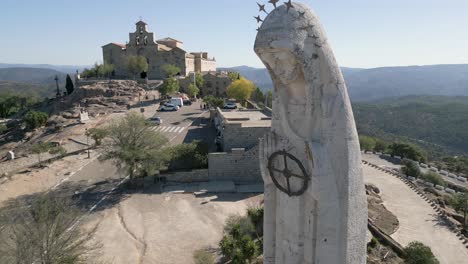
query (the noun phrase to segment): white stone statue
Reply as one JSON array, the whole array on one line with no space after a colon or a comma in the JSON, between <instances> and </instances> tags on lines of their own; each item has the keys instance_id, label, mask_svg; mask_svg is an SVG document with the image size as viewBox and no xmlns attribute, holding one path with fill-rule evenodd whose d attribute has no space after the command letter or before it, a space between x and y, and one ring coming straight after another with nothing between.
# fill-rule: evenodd
<instances>
[{"instance_id":1,"label":"white stone statue","mask_svg":"<svg viewBox=\"0 0 468 264\"><path fill-rule=\"evenodd\" d=\"M360 264L366 262L367 205L363 178L361 172L361 158L358 138L353 115L347 91L343 78L319 21L315 14L303 4L293 3L292 6L282 5L272 11L265 19L258 32L255 44L255 51L267 68L274 82L272 127L271 132L260 140L260 164L265 187L264 244L264 263L287 264Z\"/></svg>"}]
</instances>

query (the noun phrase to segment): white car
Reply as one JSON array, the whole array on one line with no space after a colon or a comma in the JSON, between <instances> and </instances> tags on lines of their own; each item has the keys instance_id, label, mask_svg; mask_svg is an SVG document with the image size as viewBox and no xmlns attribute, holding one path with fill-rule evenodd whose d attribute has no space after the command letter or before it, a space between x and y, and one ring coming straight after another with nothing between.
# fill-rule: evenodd
<instances>
[{"instance_id":1,"label":"white car","mask_svg":"<svg viewBox=\"0 0 468 264\"><path fill-rule=\"evenodd\" d=\"M179 107L173 104L170 104L169 103L162 105L159 109L159 111L175 111L179 110Z\"/></svg>"},{"instance_id":2,"label":"white car","mask_svg":"<svg viewBox=\"0 0 468 264\"><path fill-rule=\"evenodd\" d=\"M237 107L236 103L232 102L227 102L229 103L225 103L223 107L225 109L237 109Z\"/></svg>"},{"instance_id":3,"label":"white car","mask_svg":"<svg viewBox=\"0 0 468 264\"><path fill-rule=\"evenodd\" d=\"M164 122L163 121L160 117L153 117L149 119L148 118L148 122L153 125L160 125Z\"/></svg>"}]
</instances>

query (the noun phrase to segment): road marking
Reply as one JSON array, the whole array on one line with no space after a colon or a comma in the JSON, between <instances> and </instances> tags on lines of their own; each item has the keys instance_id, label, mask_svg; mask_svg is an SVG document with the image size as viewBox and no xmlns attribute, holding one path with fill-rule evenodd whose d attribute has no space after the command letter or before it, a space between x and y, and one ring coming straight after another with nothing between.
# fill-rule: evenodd
<instances>
[{"instance_id":1,"label":"road marking","mask_svg":"<svg viewBox=\"0 0 468 264\"><path fill-rule=\"evenodd\" d=\"M174 131L180 134L183 130L184 132L184 127L179 127L178 130Z\"/></svg>"},{"instance_id":2,"label":"road marking","mask_svg":"<svg viewBox=\"0 0 468 264\"><path fill-rule=\"evenodd\" d=\"M169 127L164 127L159 131L162 132L166 132L164 131L168 130Z\"/></svg>"},{"instance_id":3,"label":"road marking","mask_svg":"<svg viewBox=\"0 0 468 264\"><path fill-rule=\"evenodd\" d=\"M177 129L177 127L170 127L170 129L166 132L170 132L168 133L173 132L174 129Z\"/></svg>"}]
</instances>

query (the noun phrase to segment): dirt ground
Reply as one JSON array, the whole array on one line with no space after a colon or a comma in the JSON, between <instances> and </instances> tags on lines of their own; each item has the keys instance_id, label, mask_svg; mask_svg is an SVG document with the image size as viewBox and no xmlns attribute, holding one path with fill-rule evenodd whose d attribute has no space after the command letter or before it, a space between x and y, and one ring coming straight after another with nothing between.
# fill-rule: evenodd
<instances>
[{"instance_id":1,"label":"dirt ground","mask_svg":"<svg viewBox=\"0 0 468 264\"><path fill-rule=\"evenodd\" d=\"M103 244L101 261L114 264L139 263L158 263L163 264L184 263L193 263L193 252L198 249L216 247L222 237L223 226L228 216L234 214L245 214L248 207L259 204L263 195L254 196L246 194L208 194L202 195L165 193L163 194L134 194L112 207L91 216L88 225L99 225L95 237L97 241Z\"/></svg>"}]
</instances>

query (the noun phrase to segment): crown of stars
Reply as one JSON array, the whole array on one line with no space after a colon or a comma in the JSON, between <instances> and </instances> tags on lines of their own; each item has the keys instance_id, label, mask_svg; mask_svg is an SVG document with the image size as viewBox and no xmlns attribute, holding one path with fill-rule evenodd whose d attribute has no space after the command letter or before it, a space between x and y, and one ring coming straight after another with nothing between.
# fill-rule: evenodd
<instances>
[{"instance_id":1,"label":"crown of stars","mask_svg":"<svg viewBox=\"0 0 468 264\"><path fill-rule=\"evenodd\" d=\"M295 8L292 2L292 0L287 0L289 1L283 3L286 7L288 13L291 9ZM269 14L265 8L266 4L261 4L257 2L258 8L259 8L259 12L263 12L267 15ZM272 4L274 7L275 10L277 7L277 3L281 0L269 0L268 3ZM264 21L261 17L260 14L256 16L254 16L254 19L258 22L256 23L260 23ZM304 11L299 11L298 9L298 16L297 18L305 17L306 12ZM259 28L258 26L257 31L259 31L260 27Z\"/></svg>"}]
</instances>

